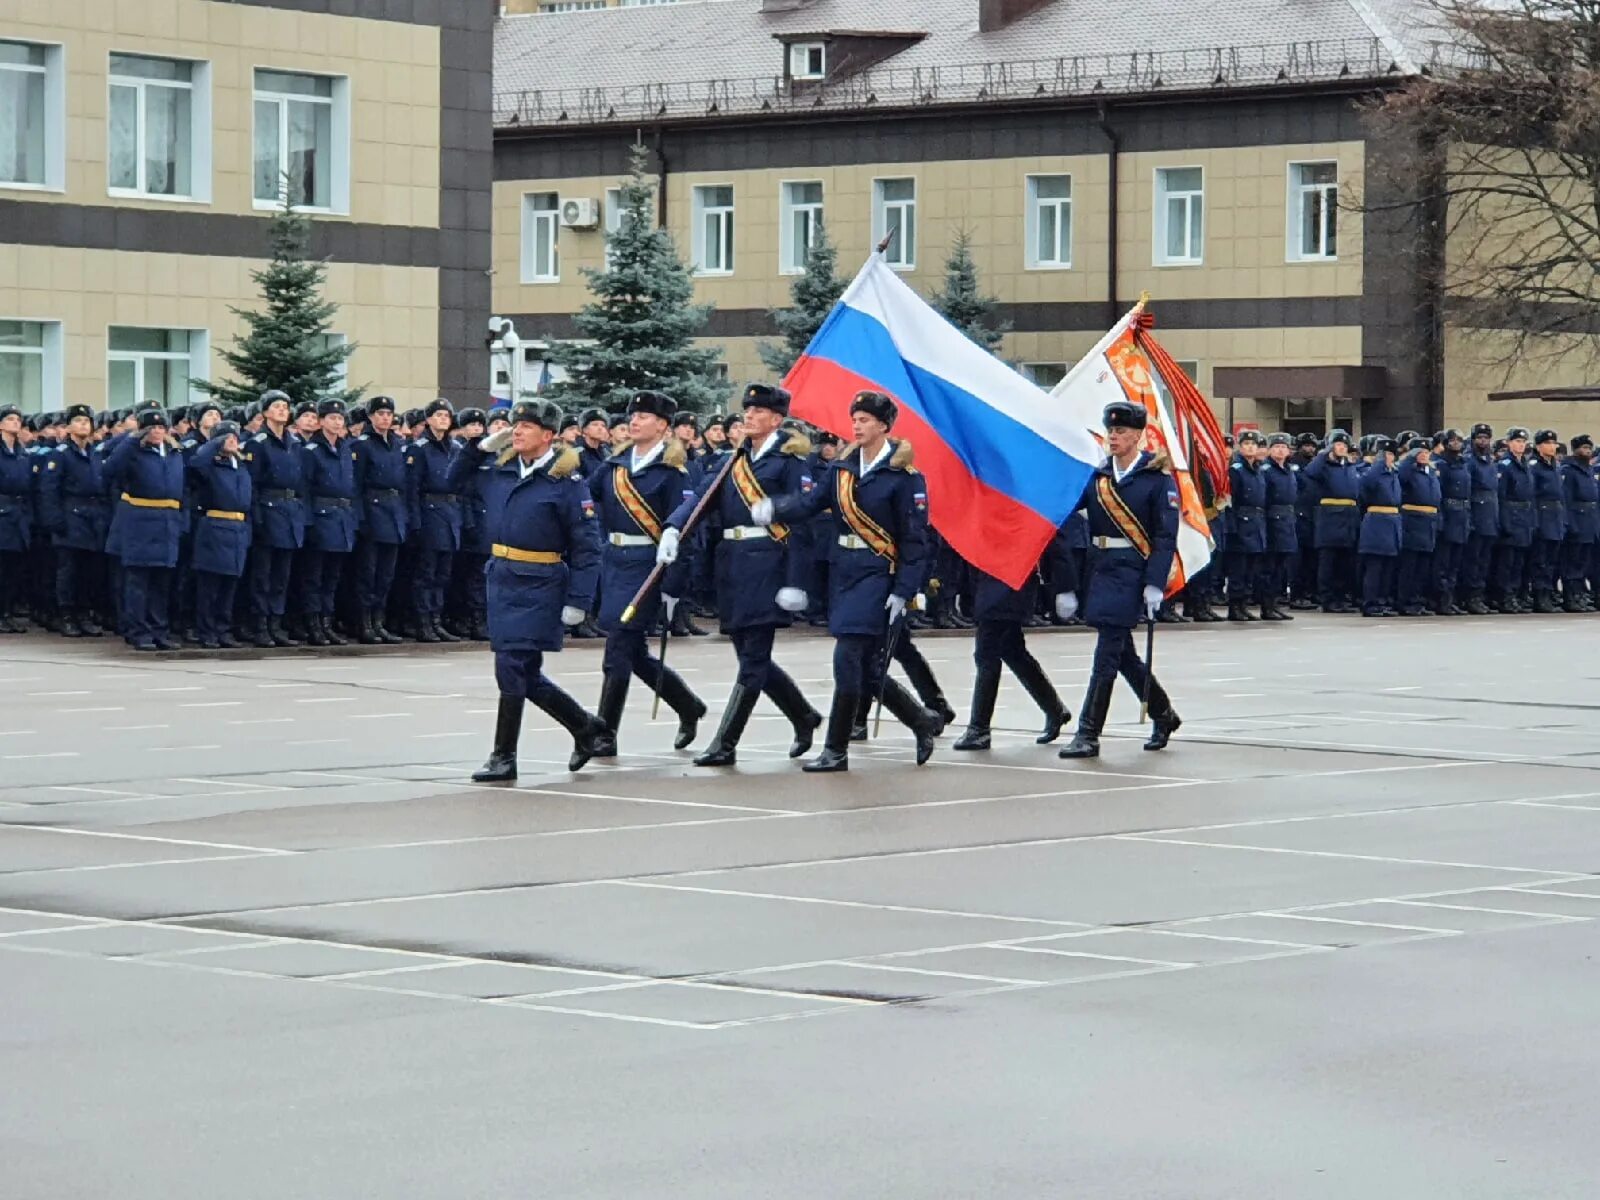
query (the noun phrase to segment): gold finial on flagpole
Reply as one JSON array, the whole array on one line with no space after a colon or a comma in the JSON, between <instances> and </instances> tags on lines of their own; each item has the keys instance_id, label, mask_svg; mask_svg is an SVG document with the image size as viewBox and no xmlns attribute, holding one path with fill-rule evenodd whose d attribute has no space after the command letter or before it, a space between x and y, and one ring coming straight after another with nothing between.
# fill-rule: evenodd
<instances>
[{"instance_id":1,"label":"gold finial on flagpole","mask_svg":"<svg viewBox=\"0 0 1600 1200\"><path fill-rule=\"evenodd\" d=\"M1150 299L1150 293L1146 290L1141 290L1140 296L1135 306L1135 311L1143 311L1146 307Z\"/></svg>"}]
</instances>

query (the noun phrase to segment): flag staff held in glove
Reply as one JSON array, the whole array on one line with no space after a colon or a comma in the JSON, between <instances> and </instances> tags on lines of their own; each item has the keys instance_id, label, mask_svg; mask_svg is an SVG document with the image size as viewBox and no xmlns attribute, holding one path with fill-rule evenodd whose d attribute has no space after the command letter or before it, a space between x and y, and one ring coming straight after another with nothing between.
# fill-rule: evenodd
<instances>
[{"instance_id":1,"label":"flag staff held in glove","mask_svg":"<svg viewBox=\"0 0 1600 1200\"><path fill-rule=\"evenodd\" d=\"M1153 621L1161 603L1175 553L1180 501L1166 455L1141 449L1148 417L1143 405L1118 400L1103 410L1108 458L1096 471L1080 502L1089 520L1088 576L1092 581L1083 617L1098 632L1091 674L1074 741L1059 752L1062 758L1096 758L1115 680L1120 674L1142 698L1147 698L1155 727L1144 749L1161 750L1181 723L1163 687L1148 673L1133 644L1133 630L1141 618ZM1075 587L1057 605L1076 610Z\"/></svg>"}]
</instances>

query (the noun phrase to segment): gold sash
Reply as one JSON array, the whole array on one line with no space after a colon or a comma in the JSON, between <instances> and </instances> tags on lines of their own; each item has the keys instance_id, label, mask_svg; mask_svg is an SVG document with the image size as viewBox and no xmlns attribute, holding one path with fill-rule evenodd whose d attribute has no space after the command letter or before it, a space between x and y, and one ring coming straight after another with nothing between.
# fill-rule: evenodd
<instances>
[{"instance_id":1,"label":"gold sash","mask_svg":"<svg viewBox=\"0 0 1600 1200\"><path fill-rule=\"evenodd\" d=\"M834 469L836 481L836 497L841 517L855 534L876 554L895 565L897 561L897 548L891 536L862 509L856 494L857 478L854 473L842 467Z\"/></svg>"},{"instance_id":2,"label":"gold sash","mask_svg":"<svg viewBox=\"0 0 1600 1200\"><path fill-rule=\"evenodd\" d=\"M663 523L632 482L628 467L619 465L614 470L613 483L616 496L640 530L654 541L659 543L663 530Z\"/></svg>"},{"instance_id":3,"label":"gold sash","mask_svg":"<svg viewBox=\"0 0 1600 1200\"><path fill-rule=\"evenodd\" d=\"M736 489L745 505L753 510L756 503L768 497L756 476L749 455L741 453L737 458L731 473ZM774 522L768 528L771 538L780 542L785 541L790 533L787 526Z\"/></svg>"},{"instance_id":4,"label":"gold sash","mask_svg":"<svg viewBox=\"0 0 1600 1200\"><path fill-rule=\"evenodd\" d=\"M1109 518L1122 534L1144 558L1148 558L1153 550L1151 540L1138 518L1118 492L1111 478L1102 474L1096 477L1097 498Z\"/></svg>"}]
</instances>

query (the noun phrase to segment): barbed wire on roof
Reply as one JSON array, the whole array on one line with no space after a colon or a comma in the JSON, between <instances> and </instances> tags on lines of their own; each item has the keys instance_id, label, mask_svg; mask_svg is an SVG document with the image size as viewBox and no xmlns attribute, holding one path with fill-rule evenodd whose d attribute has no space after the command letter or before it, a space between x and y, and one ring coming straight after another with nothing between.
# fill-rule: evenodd
<instances>
[{"instance_id":1,"label":"barbed wire on roof","mask_svg":"<svg viewBox=\"0 0 1600 1200\"><path fill-rule=\"evenodd\" d=\"M1061 97L1234 89L1346 79L1377 79L1406 73L1381 38L1315 40L1195 49L1064 56L1040 59L906 67L883 64L833 81L796 83L781 76L730 78L574 88L501 90L494 95L495 127L507 129L787 113L915 107L958 103L1010 102Z\"/></svg>"}]
</instances>

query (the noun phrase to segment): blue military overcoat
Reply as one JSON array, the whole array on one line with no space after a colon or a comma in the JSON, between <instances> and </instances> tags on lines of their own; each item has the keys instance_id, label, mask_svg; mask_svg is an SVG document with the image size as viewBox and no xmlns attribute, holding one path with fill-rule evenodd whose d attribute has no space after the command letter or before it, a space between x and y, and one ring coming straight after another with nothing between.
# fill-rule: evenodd
<instances>
[{"instance_id":1,"label":"blue military overcoat","mask_svg":"<svg viewBox=\"0 0 1600 1200\"><path fill-rule=\"evenodd\" d=\"M34 503L34 459L18 442L12 447L7 446L4 438L0 436L0 552L21 552L30 545Z\"/></svg>"},{"instance_id":2,"label":"blue military overcoat","mask_svg":"<svg viewBox=\"0 0 1600 1200\"><path fill-rule=\"evenodd\" d=\"M1581 544L1600 542L1600 488L1590 467L1574 459L1567 459L1562 466L1567 521L1565 540Z\"/></svg>"},{"instance_id":3,"label":"blue military overcoat","mask_svg":"<svg viewBox=\"0 0 1600 1200\"><path fill-rule=\"evenodd\" d=\"M1165 590L1174 558L1180 513L1177 486L1169 472L1167 455L1145 451L1119 482L1110 459L1099 467L1077 505L1087 513L1090 539L1081 614L1086 624L1097 627L1133 628L1145 617L1143 590L1150 585ZM1098 543L1101 538L1123 539L1127 536L1124 526L1112 518L1101 497L1101 487L1108 487L1126 510L1136 518L1148 544L1148 556L1139 548L1102 548Z\"/></svg>"},{"instance_id":4,"label":"blue military overcoat","mask_svg":"<svg viewBox=\"0 0 1600 1200\"><path fill-rule=\"evenodd\" d=\"M1471 534L1482 537L1497 538L1500 534L1500 487L1498 465L1491 455L1472 452L1464 457L1471 481Z\"/></svg>"},{"instance_id":5,"label":"blue military overcoat","mask_svg":"<svg viewBox=\"0 0 1600 1200\"><path fill-rule=\"evenodd\" d=\"M1548 541L1561 541L1565 538L1566 520L1564 497L1565 491L1560 463L1554 458L1546 459L1541 456L1532 461L1529 470L1534 481L1535 519L1535 538Z\"/></svg>"},{"instance_id":6,"label":"blue military overcoat","mask_svg":"<svg viewBox=\"0 0 1600 1200\"><path fill-rule=\"evenodd\" d=\"M1359 499L1361 478L1354 460L1347 457L1343 462L1333 459L1329 450L1322 450L1302 471L1303 478L1312 480L1319 493L1314 526L1315 549L1349 549L1357 546L1361 525L1361 515L1356 503Z\"/></svg>"},{"instance_id":7,"label":"blue military overcoat","mask_svg":"<svg viewBox=\"0 0 1600 1200\"><path fill-rule=\"evenodd\" d=\"M1507 453L1497 463L1499 486L1500 537L1504 544L1525 548L1531 544L1536 529L1535 508L1535 480L1526 462Z\"/></svg>"},{"instance_id":8,"label":"blue military overcoat","mask_svg":"<svg viewBox=\"0 0 1600 1200\"><path fill-rule=\"evenodd\" d=\"M411 525L417 543L424 549L435 551L454 551L460 549L464 519L459 488L465 483L466 475L455 476L458 482L452 483L452 468L462 454L462 446L448 436L440 438L429 431L413 443L407 454L407 483Z\"/></svg>"},{"instance_id":9,"label":"blue military overcoat","mask_svg":"<svg viewBox=\"0 0 1600 1200\"><path fill-rule=\"evenodd\" d=\"M50 453L38 456L38 500L41 523L50 531L55 547L99 552L105 549L109 522L106 488L103 473L104 459L90 447L80 450L69 438Z\"/></svg>"},{"instance_id":10,"label":"blue military overcoat","mask_svg":"<svg viewBox=\"0 0 1600 1200\"><path fill-rule=\"evenodd\" d=\"M360 516L360 496L354 446L350 439L341 439L336 447L320 431L305 443L302 451L308 499L307 546L327 552L349 552L354 549Z\"/></svg>"},{"instance_id":11,"label":"blue military overcoat","mask_svg":"<svg viewBox=\"0 0 1600 1200\"><path fill-rule=\"evenodd\" d=\"M198 505L193 528L193 569L236 578L243 575L252 538L252 526L249 518L253 497L253 479L242 457L228 457L221 454L225 439L218 436L198 447L189 458L189 471Z\"/></svg>"},{"instance_id":12,"label":"blue military overcoat","mask_svg":"<svg viewBox=\"0 0 1600 1200\"><path fill-rule=\"evenodd\" d=\"M287 429L281 438L264 427L245 444L244 450L253 485L253 540L256 545L279 549L298 549L305 543L307 485L305 480L302 444L294 433Z\"/></svg>"},{"instance_id":13,"label":"blue military overcoat","mask_svg":"<svg viewBox=\"0 0 1600 1200\"><path fill-rule=\"evenodd\" d=\"M1226 544L1229 551L1250 554L1265 553L1268 543L1266 524L1267 485L1260 466L1245 462L1242 456L1236 453L1231 461L1229 474L1231 502L1223 514L1227 527Z\"/></svg>"},{"instance_id":14,"label":"blue military overcoat","mask_svg":"<svg viewBox=\"0 0 1600 1200\"><path fill-rule=\"evenodd\" d=\"M116 551L124 567L172 568L177 564L180 538L184 527L185 460L176 444L159 447L144 445L136 434L123 439L108 455L105 468L109 481L120 490L117 519Z\"/></svg>"},{"instance_id":15,"label":"blue military overcoat","mask_svg":"<svg viewBox=\"0 0 1600 1200\"><path fill-rule=\"evenodd\" d=\"M1440 487L1440 520L1438 540L1446 544L1457 545L1466 543L1471 527L1472 489L1472 471L1463 455L1443 451L1433 456L1432 462Z\"/></svg>"},{"instance_id":16,"label":"blue military overcoat","mask_svg":"<svg viewBox=\"0 0 1600 1200\"><path fill-rule=\"evenodd\" d=\"M1269 459L1263 465L1260 473L1265 485L1265 503L1268 551L1276 554L1295 553L1299 547L1298 512L1297 507L1299 484L1298 474L1287 461L1281 466Z\"/></svg>"},{"instance_id":17,"label":"blue military overcoat","mask_svg":"<svg viewBox=\"0 0 1600 1200\"><path fill-rule=\"evenodd\" d=\"M379 434L375 430L356 439L353 448L362 500L361 533L373 543L398 546L405 542L409 528L407 493L407 458L410 445L395 433Z\"/></svg>"},{"instance_id":18,"label":"blue military overcoat","mask_svg":"<svg viewBox=\"0 0 1600 1200\"><path fill-rule=\"evenodd\" d=\"M1420 464L1414 451L1402 458L1397 470L1401 489L1401 549L1408 551L1430 553L1434 551L1439 534L1441 492L1440 481L1429 464Z\"/></svg>"},{"instance_id":19,"label":"blue military overcoat","mask_svg":"<svg viewBox=\"0 0 1600 1200\"><path fill-rule=\"evenodd\" d=\"M1382 556L1397 556L1401 547L1401 486L1397 468L1375 461L1360 477L1360 500L1362 512L1358 549L1360 553Z\"/></svg>"},{"instance_id":20,"label":"blue military overcoat","mask_svg":"<svg viewBox=\"0 0 1600 1200\"><path fill-rule=\"evenodd\" d=\"M668 518L679 505L695 496L687 456L681 442L670 437L657 455L635 472L632 468L632 447L625 444L584 478L598 515L602 545L599 622L607 633L621 628L621 614L655 566L656 544ZM640 606L629 627L647 630L655 618L662 595L681 597L690 577L690 546L685 543L678 557ZM622 498L630 489L647 510L635 515L634 508Z\"/></svg>"}]
</instances>

